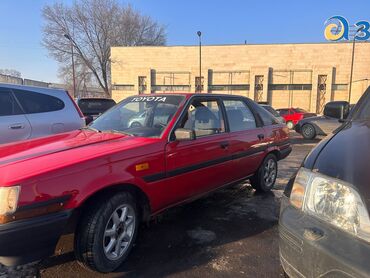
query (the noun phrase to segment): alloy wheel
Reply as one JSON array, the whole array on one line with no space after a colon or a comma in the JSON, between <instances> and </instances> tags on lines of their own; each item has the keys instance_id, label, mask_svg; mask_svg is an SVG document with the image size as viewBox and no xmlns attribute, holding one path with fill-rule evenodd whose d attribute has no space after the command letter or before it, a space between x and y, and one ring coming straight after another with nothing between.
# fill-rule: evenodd
<instances>
[{"instance_id":1,"label":"alloy wheel","mask_svg":"<svg viewBox=\"0 0 370 278\"><path fill-rule=\"evenodd\" d=\"M133 208L130 205L126 204L117 208L112 214L106 226L104 233L103 244L104 252L106 256L109 260L117 260L121 258L126 252L133 238L135 229L136 216Z\"/></svg>"},{"instance_id":2,"label":"alloy wheel","mask_svg":"<svg viewBox=\"0 0 370 278\"><path fill-rule=\"evenodd\" d=\"M266 187L271 187L274 185L277 174L277 167L276 162L274 159L270 158L265 163L264 168L264 172L263 177L265 184Z\"/></svg>"}]
</instances>

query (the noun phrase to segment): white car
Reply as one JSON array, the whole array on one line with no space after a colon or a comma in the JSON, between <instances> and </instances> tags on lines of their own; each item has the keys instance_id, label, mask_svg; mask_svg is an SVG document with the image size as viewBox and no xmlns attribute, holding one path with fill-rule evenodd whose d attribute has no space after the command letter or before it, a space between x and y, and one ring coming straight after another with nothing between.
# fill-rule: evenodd
<instances>
[{"instance_id":1,"label":"white car","mask_svg":"<svg viewBox=\"0 0 370 278\"><path fill-rule=\"evenodd\" d=\"M85 119L82 113L67 91L63 90L28 86L5 84L0 84L0 144L8 143L65 132L78 129L85 126Z\"/></svg>"}]
</instances>

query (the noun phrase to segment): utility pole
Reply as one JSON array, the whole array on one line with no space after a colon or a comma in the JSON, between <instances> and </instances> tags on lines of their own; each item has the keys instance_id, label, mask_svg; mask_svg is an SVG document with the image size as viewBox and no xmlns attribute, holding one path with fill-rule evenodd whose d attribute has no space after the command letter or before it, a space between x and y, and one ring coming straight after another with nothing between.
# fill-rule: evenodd
<instances>
[{"instance_id":1,"label":"utility pole","mask_svg":"<svg viewBox=\"0 0 370 278\"><path fill-rule=\"evenodd\" d=\"M72 63L73 82L73 96L76 97L76 84L75 71L74 54L74 50L73 41L69 34L64 34L64 37L67 38L70 42L71 47Z\"/></svg>"},{"instance_id":2,"label":"utility pole","mask_svg":"<svg viewBox=\"0 0 370 278\"><path fill-rule=\"evenodd\" d=\"M351 103L352 83L353 75L354 62L355 54L355 46L356 38L357 34L363 30L364 28L364 26L361 26L355 33L353 38L352 51L351 68L350 73L349 90L349 97L348 102Z\"/></svg>"},{"instance_id":3,"label":"utility pole","mask_svg":"<svg viewBox=\"0 0 370 278\"><path fill-rule=\"evenodd\" d=\"M198 90L201 94L202 90L202 71L201 67L202 61L201 43L201 35L202 35L201 31L198 31L197 34L199 38L199 83L198 87L199 86Z\"/></svg>"}]
</instances>

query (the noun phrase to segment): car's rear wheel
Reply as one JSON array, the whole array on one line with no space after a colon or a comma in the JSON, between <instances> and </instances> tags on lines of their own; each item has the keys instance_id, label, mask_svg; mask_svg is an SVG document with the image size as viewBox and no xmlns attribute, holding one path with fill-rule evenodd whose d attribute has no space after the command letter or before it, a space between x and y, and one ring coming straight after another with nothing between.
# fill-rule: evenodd
<instances>
[{"instance_id":1,"label":"car's rear wheel","mask_svg":"<svg viewBox=\"0 0 370 278\"><path fill-rule=\"evenodd\" d=\"M277 159L275 155L273 154L268 154L264 159L260 167L253 177L250 179L252 187L257 191L262 192L268 192L274 187L277 176L278 165L277 164Z\"/></svg>"},{"instance_id":2,"label":"car's rear wheel","mask_svg":"<svg viewBox=\"0 0 370 278\"><path fill-rule=\"evenodd\" d=\"M306 139L310 139L311 140L315 138L316 136L316 132L314 126L310 124L304 124L302 127L302 132L301 132L303 137Z\"/></svg>"},{"instance_id":3,"label":"car's rear wheel","mask_svg":"<svg viewBox=\"0 0 370 278\"><path fill-rule=\"evenodd\" d=\"M287 123L286 124L289 129L293 129L294 127L294 123L291 121L287 121Z\"/></svg>"},{"instance_id":4,"label":"car's rear wheel","mask_svg":"<svg viewBox=\"0 0 370 278\"><path fill-rule=\"evenodd\" d=\"M75 237L75 251L77 259L85 266L93 270L105 273L110 272L118 268L128 256L134 243L137 233L139 223L138 218L138 212L135 200L130 193L125 192L121 192L115 194L100 204L94 204L94 207L84 215L82 220L79 224Z\"/></svg>"}]
</instances>

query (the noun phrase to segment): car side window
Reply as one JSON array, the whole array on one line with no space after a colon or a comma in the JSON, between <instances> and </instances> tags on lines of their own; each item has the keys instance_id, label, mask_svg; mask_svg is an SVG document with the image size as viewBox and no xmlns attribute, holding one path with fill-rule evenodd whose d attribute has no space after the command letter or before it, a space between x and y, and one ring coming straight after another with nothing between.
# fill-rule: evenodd
<instances>
[{"instance_id":1,"label":"car side window","mask_svg":"<svg viewBox=\"0 0 370 278\"><path fill-rule=\"evenodd\" d=\"M225 132L225 126L223 116L219 104L217 100L194 100L189 107L185 116L182 120L180 124L179 128L192 129L195 131L196 137L211 135Z\"/></svg>"},{"instance_id":2,"label":"car side window","mask_svg":"<svg viewBox=\"0 0 370 278\"><path fill-rule=\"evenodd\" d=\"M258 106L257 108L256 106L257 111L260 116L262 120L264 125L267 126L277 124L279 123L277 119L269 112L262 108L263 107Z\"/></svg>"},{"instance_id":3,"label":"car side window","mask_svg":"<svg viewBox=\"0 0 370 278\"><path fill-rule=\"evenodd\" d=\"M224 101L223 102L225 107L230 129L231 132L238 131L254 129L256 128L256 122L253 114L246 104L243 101L239 100L226 100Z\"/></svg>"},{"instance_id":4,"label":"car side window","mask_svg":"<svg viewBox=\"0 0 370 278\"><path fill-rule=\"evenodd\" d=\"M0 90L0 116L9 116L23 114L22 110L21 109L11 93L12 92L4 91Z\"/></svg>"},{"instance_id":5,"label":"car side window","mask_svg":"<svg viewBox=\"0 0 370 278\"><path fill-rule=\"evenodd\" d=\"M57 97L51 96L44 94L30 91L20 90L13 90L16 97L25 111L26 114L42 113L62 110L65 106L64 102Z\"/></svg>"}]
</instances>

